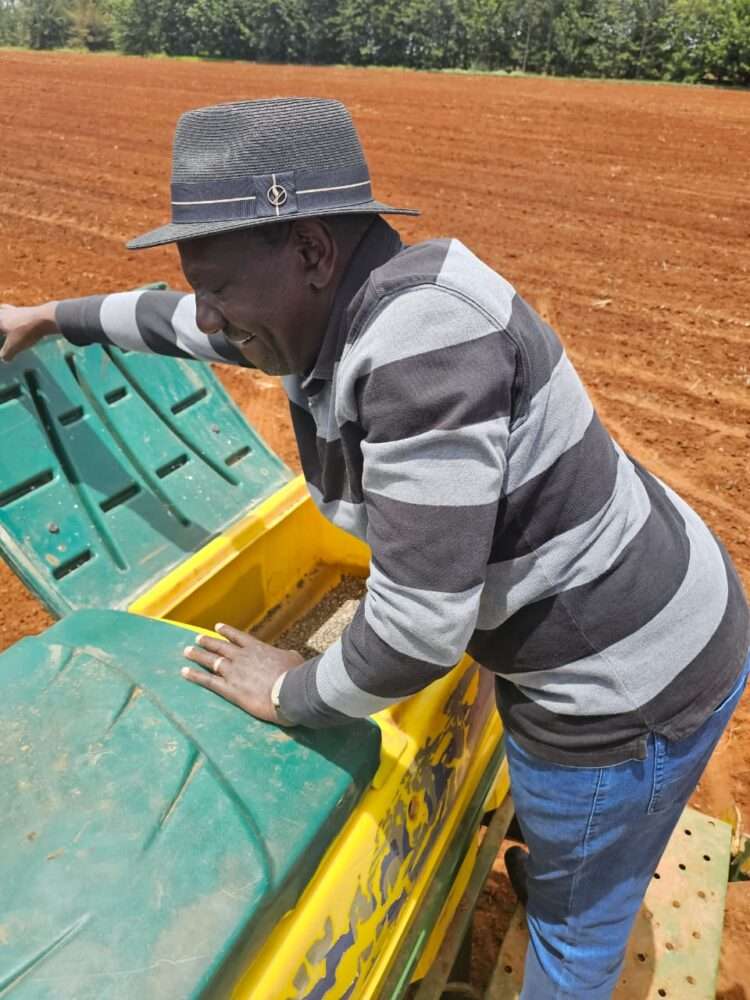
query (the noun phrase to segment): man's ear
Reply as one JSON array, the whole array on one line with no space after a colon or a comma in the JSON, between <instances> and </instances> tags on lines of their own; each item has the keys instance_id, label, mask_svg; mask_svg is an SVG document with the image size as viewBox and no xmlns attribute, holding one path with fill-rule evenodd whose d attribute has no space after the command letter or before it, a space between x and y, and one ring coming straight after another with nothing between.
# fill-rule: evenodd
<instances>
[{"instance_id":1,"label":"man's ear","mask_svg":"<svg viewBox=\"0 0 750 1000\"><path fill-rule=\"evenodd\" d=\"M294 220L292 236L294 250L304 269L306 279L312 288L322 291L333 279L338 258L338 249L334 238L328 226L321 219Z\"/></svg>"}]
</instances>

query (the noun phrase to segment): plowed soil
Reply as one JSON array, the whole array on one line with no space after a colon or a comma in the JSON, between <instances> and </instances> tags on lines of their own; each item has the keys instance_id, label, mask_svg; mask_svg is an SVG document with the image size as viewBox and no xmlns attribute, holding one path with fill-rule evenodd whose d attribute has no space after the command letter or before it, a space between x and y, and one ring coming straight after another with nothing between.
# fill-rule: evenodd
<instances>
[{"instance_id":1,"label":"plowed soil","mask_svg":"<svg viewBox=\"0 0 750 1000\"><path fill-rule=\"evenodd\" d=\"M186 108L226 100L290 94L338 97L350 106L364 142L380 199L422 209L423 216L400 224L407 242L437 235L455 235L506 276L559 332L607 424L621 444L682 494L721 536L750 587L750 350L750 94L698 88L360 70L279 67L2 51L0 57L0 298L19 304L121 289L159 278L185 288L173 248L128 254L124 240L167 219L171 137L176 118ZM698 807L722 816L738 808L750 828L750 698L745 698L694 798ZM223 369L218 373L249 418L288 464L298 466L280 387L266 375ZM0 648L47 625L51 620L4 568L0 574ZM730 906L721 996L740 1000L750 988L747 918ZM486 896L476 968L487 967L496 914L509 908L501 862Z\"/></svg>"}]
</instances>

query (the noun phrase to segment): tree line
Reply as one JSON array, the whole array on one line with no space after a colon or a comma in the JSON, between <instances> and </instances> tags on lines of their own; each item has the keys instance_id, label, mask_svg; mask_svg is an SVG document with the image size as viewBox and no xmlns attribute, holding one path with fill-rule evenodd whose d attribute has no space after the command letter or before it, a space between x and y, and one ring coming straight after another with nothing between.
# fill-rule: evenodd
<instances>
[{"instance_id":1,"label":"tree line","mask_svg":"<svg viewBox=\"0 0 750 1000\"><path fill-rule=\"evenodd\" d=\"M423 69L505 70L571 76L621 78L748 85L750 81L750 0L0 0L0 44L45 49L67 46L139 54L193 55L268 62L402 66Z\"/></svg>"}]
</instances>

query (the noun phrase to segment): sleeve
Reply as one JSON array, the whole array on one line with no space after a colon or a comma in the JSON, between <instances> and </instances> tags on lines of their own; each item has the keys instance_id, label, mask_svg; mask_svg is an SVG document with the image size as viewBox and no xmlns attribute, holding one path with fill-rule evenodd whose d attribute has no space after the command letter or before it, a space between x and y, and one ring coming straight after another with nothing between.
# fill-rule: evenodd
<instances>
[{"instance_id":1,"label":"sleeve","mask_svg":"<svg viewBox=\"0 0 750 1000\"><path fill-rule=\"evenodd\" d=\"M409 293L380 315L373 325L342 362L345 419L361 423L362 498L367 514L367 539L372 552L367 595L342 638L319 657L288 673L280 690L280 705L289 720L312 727L333 726L373 713L421 689L449 671L459 661L475 629L505 476L511 405L517 366L516 348L505 332L462 299L431 288L428 294Z\"/></svg>"},{"instance_id":2,"label":"sleeve","mask_svg":"<svg viewBox=\"0 0 750 1000\"><path fill-rule=\"evenodd\" d=\"M63 336L73 345L84 346L95 343L135 351L251 367L238 349L221 334L209 337L201 332L195 323L195 295L172 291L137 290L61 301L56 308L56 321Z\"/></svg>"}]
</instances>

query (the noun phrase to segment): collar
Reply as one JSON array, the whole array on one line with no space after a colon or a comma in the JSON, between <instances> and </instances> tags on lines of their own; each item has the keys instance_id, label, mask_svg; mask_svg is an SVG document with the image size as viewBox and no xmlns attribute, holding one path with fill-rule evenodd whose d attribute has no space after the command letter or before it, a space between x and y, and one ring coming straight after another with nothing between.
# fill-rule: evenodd
<instances>
[{"instance_id":1,"label":"collar","mask_svg":"<svg viewBox=\"0 0 750 1000\"><path fill-rule=\"evenodd\" d=\"M356 294L369 278L370 274L397 254L403 247L399 234L379 215L366 231L353 253L339 285L317 359L311 371L302 378L301 386L308 396L315 395L322 387L319 382L332 380L335 364L339 359L346 337L347 329L346 314L349 306Z\"/></svg>"}]
</instances>

